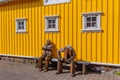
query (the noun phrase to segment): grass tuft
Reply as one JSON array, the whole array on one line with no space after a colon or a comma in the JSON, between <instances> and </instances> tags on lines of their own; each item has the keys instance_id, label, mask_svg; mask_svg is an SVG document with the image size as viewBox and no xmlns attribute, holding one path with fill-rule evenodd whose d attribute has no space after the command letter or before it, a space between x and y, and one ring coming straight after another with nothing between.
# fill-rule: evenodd
<instances>
[{"instance_id":1,"label":"grass tuft","mask_svg":"<svg viewBox=\"0 0 120 80\"><path fill-rule=\"evenodd\" d=\"M120 72L115 72L115 75L120 76Z\"/></svg>"}]
</instances>

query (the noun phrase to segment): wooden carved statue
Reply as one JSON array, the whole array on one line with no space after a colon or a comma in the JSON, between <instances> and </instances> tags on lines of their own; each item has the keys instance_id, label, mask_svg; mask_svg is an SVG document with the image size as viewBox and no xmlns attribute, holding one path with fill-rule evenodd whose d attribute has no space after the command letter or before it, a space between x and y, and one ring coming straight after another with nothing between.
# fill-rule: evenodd
<instances>
[{"instance_id":1,"label":"wooden carved statue","mask_svg":"<svg viewBox=\"0 0 120 80\"><path fill-rule=\"evenodd\" d=\"M46 43L42 48L43 52L44 51L42 55L38 60L36 63L36 65L39 69L41 72L43 69L43 64L42 64L44 60L45 62L45 72L47 72L49 67L49 61L52 57L53 56L52 53L52 49L53 45L51 44L50 40L47 40Z\"/></svg>"},{"instance_id":2,"label":"wooden carved statue","mask_svg":"<svg viewBox=\"0 0 120 80\"><path fill-rule=\"evenodd\" d=\"M75 66L74 59L76 55L74 49L69 45L64 48L60 48L62 49L58 50L58 61L57 68L58 70L56 74L58 74L62 73L63 66L63 62L68 63L70 63L70 68L71 76L74 77L75 75ZM62 59L61 55L61 52L64 52L64 56Z\"/></svg>"}]
</instances>

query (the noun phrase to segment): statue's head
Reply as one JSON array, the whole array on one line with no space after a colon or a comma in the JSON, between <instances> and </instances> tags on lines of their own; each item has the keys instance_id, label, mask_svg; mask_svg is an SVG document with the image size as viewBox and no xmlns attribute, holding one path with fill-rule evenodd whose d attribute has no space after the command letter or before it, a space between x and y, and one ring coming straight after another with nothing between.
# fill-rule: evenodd
<instances>
[{"instance_id":1,"label":"statue's head","mask_svg":"<svg viewBox=\"0 0 120 80\"><path fill-rule=\"evenodd\" d=\"M47 45L50 45L51 43L52 42L48 39L46 42Z\"/></svg>"},{"instance_id":2,"label":"statue's head","mask_svg":"<svg viewBox=\"0 0 120 80\"><path fill-rule=\"evenodd\" d=\"M66 53L67 51L67 54L72 47L69 45L68 45L64 48L65 50Z\"/></svg>"},{"instance_id":3,"label":"statue's head","mask_svg":"<svg viewBox=\"0 0 120 80\"><path fill-rule=\"evenodd\" d=\"M67 45L66 48L68 48L68 49L73 47L71 45Z\"/></svg>"}]
</instances>

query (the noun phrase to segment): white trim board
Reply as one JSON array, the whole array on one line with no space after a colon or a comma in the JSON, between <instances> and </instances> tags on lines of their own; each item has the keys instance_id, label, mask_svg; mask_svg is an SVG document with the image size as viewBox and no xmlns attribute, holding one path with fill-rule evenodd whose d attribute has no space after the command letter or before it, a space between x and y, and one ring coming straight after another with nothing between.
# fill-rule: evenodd
<instances>
[{"instance_id":1,"label":"white trim board","mask_svg":"<svg viewBox=\"0 0 120 80\"><path fill-rule=\"evenodd\" d=\"M90 64L98 65L111 66L120 67L120 64L116 64L108 63L96 62L90 62Z\"/></svg>"},{"instance_id":2,"label":"white trim board","mask_svg":"<svg viewBox=\"0 0 120 80\"><path fill-rule=\"evenodd\" d=\"M22 58L26 58L37 59L38 57L26 56L15 55L5 54L0 54L0 56L9 57L15 57Z\"/></svg>"},{"instance_id":3,"label":"white trim board","mask_svg":"<svg viewBox=\"0 0 120 80\"><path fill-rule=\"evenodd\" d=\"M55 1L54 1L50 0L52 1L44 0L44 5L49 5L58 4L67 3L71 2L71 0L67 0L63 1L64 0L59 1L61 0ZM47 1L48 1L48 2L47 3Z\"/></svg>"}]
</instances>

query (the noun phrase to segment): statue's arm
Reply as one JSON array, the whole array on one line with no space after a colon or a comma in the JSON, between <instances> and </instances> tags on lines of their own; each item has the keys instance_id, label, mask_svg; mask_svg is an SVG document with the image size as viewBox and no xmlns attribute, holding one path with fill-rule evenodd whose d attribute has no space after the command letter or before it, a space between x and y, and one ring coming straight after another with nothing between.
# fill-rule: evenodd
<instances>
[{"instance_id":1,"label":"statue's arm","mask_svg":"<svg viewBox=\"0 0 120 80\"><path fill-rule=\"evenodd\" d=\"M64 48L60 48L62 49L58 50L57 55L58 53L58 58L61 58L61 52L64 52Z\"/></svg>"},{"instance_id":2,"label":"statue's arm","mask_svg":"<svg viewBox=\"0 0 120 80\"><path fill-rule=\"evenodd\" d=\"M43 46L42 50L43 49L44 50L52 50L53 45L46 45L48 46Z\"/></svg>"},{"instance_id":3,"label":"statue's arm","mask_svg":"<svg viewBox=\"0 0 120 80\"><path fill-rule=\"evenodd\" d=\"M72 56L66 61L68 62L72 60L74 60L74 59L76 56L75 52L72 48L70 51L70 55L72 52Z\"/></svg>"}]
</instances>

